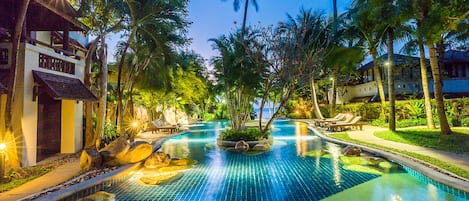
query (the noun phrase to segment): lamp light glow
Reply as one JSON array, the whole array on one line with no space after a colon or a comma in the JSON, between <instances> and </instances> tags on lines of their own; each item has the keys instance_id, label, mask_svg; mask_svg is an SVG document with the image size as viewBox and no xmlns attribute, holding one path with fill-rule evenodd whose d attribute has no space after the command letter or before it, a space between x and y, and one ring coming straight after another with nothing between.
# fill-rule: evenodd
<instances>
[{"instance_id":1,"label":"lamp light glow","mask_svg":"<svg viewBox=\"0 0 469 201\"><path fill-rule=\"evenodd\" d=\"M6 144L4 143L0 143L0 151L2 151L6 150Z\"/></svg>"}]
</instances>

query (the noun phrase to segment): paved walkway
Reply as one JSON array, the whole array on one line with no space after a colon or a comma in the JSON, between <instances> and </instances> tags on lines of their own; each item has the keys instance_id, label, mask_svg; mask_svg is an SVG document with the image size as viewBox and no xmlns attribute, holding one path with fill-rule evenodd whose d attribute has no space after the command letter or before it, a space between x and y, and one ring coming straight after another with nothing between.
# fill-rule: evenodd
<instances>
[{"instance_id":1,"label":"paved walkway","mask_svg":"<svg viewBox=\"0 0 469 201\"><path fill-rule=\"evenodd\" d=\"M78 158L71 158L70 161L59 166L50 172L40 177L26 183L18 187L13 189L6 192L0 193L0 201L12 201L19 200L27 196L40 192L44 190L55 186L69 180L75 176L80 175L80 167Z\"/></svg>"},{"instance_id":2,"label":"paved walkway","mask_svg":"<svg viewBox=\"0 0 469 201\"><path fill-rule=\"evenodd\" d=\"M469 170L469 154L460 154L428 148L396 142L391 141L382 139L377 137L373 135L374 132L387 130L386 128L382 128L369 125L364 125L363 130L353 130L347 131L348 135L353 139L370 143L376 144L387 147L412 152L423 155L435 158L452 164L467 170ZM326 134L331 132L324 131Z\"/></svg>"}]
</instances>

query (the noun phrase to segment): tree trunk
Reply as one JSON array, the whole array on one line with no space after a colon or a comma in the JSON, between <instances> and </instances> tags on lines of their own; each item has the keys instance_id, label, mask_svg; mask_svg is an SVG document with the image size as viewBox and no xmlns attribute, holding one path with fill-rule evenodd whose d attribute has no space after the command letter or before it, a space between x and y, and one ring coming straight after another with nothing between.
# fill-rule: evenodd
<instances>
[{"instance_id":1,"label":"tree trunk","mask_svg":"<svg viewBox=\"0 0 469 201\"><path fill-rule=\"evenodd\" d=\"M436 55L436 50L434 44L427 42L427 46L429 50L430 58L430 64L431 66L434 83L434 94L436 102L436 106L440 123L440 129L442 134L451 134L452 132L449 126L445 111L444 98L443 99L442 88L440 70L438 65L438 61Z\"/></svg>"},{"instance_id":2,"label":"tree trunk","mask_svg":"<svg viewBox=\"0 0 469 201\"><path fill-rule=\"evenodd\" d=\"M268 131L270 127L274 120L286 103L290 98L292 94L294 87L294 85L290 85L286 90L287 90L286 94L281 95L281 100L280 100L278 109L274 112L269 120L263 129L260 129L260 137L263 138Z\"/></svg>"},{"instance_id":3,"label":"tree trunk","mask_svg":"<svg viewBox=\"0 0 469 201\"><path fill-rule=\"evenodd\" d=\"M394 66L394 50L393 46L394 34L394 30L390 27L387 33L387 39L388 61L387 69L388 75L387 74L388 79L388 85L389 107L389 130L392 131L396 131L396 122L395 114L396 116L395 105L395 93L394 78L394 74L393 70Z\"/></svg>"},{"instance_id":4,"label":"tree trunk","mask_svg":"<svg viewBox=\"0 0 469 201\"><path fill-rule=\"evenodd\" d=\"M384 89L381 78L381 74L378 63L377 58L377 54L375 50L371 50L370 52L372 56L373 60L373 71L377 86L381 104L382 111L381 111L384 116L385 97L384 90Z\"/></svg>"},{"instance_id":5,"label":"tree trunk","mask_svg":"<svg viewBox=\"0 0 469 201\"><path fill-rule=\"evenodd\" d=\"M14 139L15 141L14 143L9 143L9 150L11 150L8 156L13 169L18 169L20 166L21 149L15 145L22 143L16 141L17 140L22 140L21 133L15 133L16 130L22 131L19 129L13 129L13 108L16 84L17 75L18 69L18 62L20 46L20 41L27 12L30 1L28 0L24 0L16 5L19 5L17 13L14 30L12 36L12 43L11 56L12 54L7 90L7 96L5 112L5 126L4 130L5 132L0 135L1 139L0 140L9 140Z\"/></svg>"},{"instance_id":6,"label":"tree trunk","mask_svg":"<svg viewBox=\"0 0 469 201\"><path fill-rule=\"evenodd\" d=\"M312 108L314 113L316 117L316 118L320 119L324 119L323 115L322 115L318 105L316 93L314 79L313 77L310 77L310 84L311 92Z\"/></svg>"},{"instance_id":7,"label":"tree trunk","mask_svg":"<svg viewBox=\"0 0 469 201\"><path fill-rule=\"evenodd\" d=\"M421 36L419 36L418 42L420 57L420 66L422 85L424 95L425 109L427 121L427 128L431 129L435 129L435 125L432 112L431 99L429 90L428 86L428 82L427 69L425 61L425 56L424 47Z\"/></svg>"},{"instance_id":8,"label":"tree trunk","mask_svg":"<svg viewBox=\"0 0 469 201\"><path fill-rule=\"evenodd\" d=\"M123 109L122 96L123 91L121 88L121 83L122 71L125 61L126 53L131 44L134 33L134 31L131 31L131 33L127 41L123 51L121 57L118 68L117 87L116 86L117 95L117 99L116 118L116 122L118 133L122 134L123 128L122 130L123 120L123 111L120 111Z\"/></svg>"},{"instance_id":9,"label":"tree trunk","mask_svg":"<svg viewBox=\"0 0 469 201\"><path fill-rule=\"evenodd\" d=\"M244 37L246 30L246 26L247 16L248 8L249 0L246 0L245 3L244 12L242 26L242 34L241 34L244 41Z\"/></svg>"},{"instance_id":10,"label":"tree trunk","mask_svg":"<svg viewBox=\"0 0 469 201\"><path fill-rule=\"evenodd\" d=\"M335 66L333 70L332 77L332 93L331 102L330 115L331 117L334 116L336 104L337 90L337 80L336 82L338 75L338 66Z\"/></svg>"},{"instance_id":11,"label":"tree trunk","mask_svg":"<svg viewBox=\"0 0 469 201\"><path fill-rule=\"evenodd\" d=\"M97 136L94 131L93 126L93 103L90 101L84 101L85 119L85 148L93 148L95 145ZM91 88L91 64L92 60L93 52L95 52L99 38L98 38L91 42L91 44L86 55L85 65L84 76L84 82L85 86L89 89Z\"/></svg>"},{"instance_id":12,"label":"tree trunk","mask_svg":"<svg viewBox=\"0 0 469 201\"><path fill-rule=\"evenodd\" d=\"M99 51L101 63L100 68L100 81L99 88L100 86L99 105L98 112L97 117L98 117L96 129L96 135L97 137L96 142L96 146L98 150L101 142L101 138L104 134L104 130L106 117L107 91L108 74L107 61L107 49L104 35L101 35L100 40L100 51Z\"/></svg>"}]
</instances>

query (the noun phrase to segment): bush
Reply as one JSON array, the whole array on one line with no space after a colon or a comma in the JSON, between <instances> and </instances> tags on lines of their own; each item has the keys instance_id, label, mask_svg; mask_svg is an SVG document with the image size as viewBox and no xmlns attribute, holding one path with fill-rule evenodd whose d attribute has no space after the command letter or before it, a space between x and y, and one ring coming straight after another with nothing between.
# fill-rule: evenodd
<instances>
[{"instance_id":1,"label":"bush","mask_svg":"<svg viewBox=\"0 0 469 201\"><path fill-rule=\"evenodd\" d=\"M117 129L116 125L113 124L109 122L106 122L104 129L104 132L102 140L104 144L108 144L119 137L120 136L118 132L117 133Z\"/></svg>"},{"instance_id":2,"label":"bush","mask_svg":"<svg viewBox=\"0 0 469 201\"><path fill-rule=\"evenodd\" d=\"M461 125L467 127L469 127L469 117L467 118L465 118L461 120Z\"/></svg>"},{"instance_id":3,"label":"bush","mask_svg":"<svg viewBox=\"0 0 469 201\"><path fill-rule=\"evenodd\" d=\"M427 125L427 121L426 118L421 118L417 119L405 119L397 121L396 122L396 127L399 128L409 127L416 126L423 126ZM385 120L381 119L377 119L371 122L373 123L370 123L374 126L384 127L388 127L388 123ZM437 119L435 119L435 124L438 124Z\"/></svg>"},{"instance_id":4,"label":"bush","mask_svg":"<svg viewBox=\"0 0 469 201\"><path fill-rule=\"evenodd\" d=\"M227 130L225 131L220 134L220 138L223 140L232 141L237 141L241 140L248 141L254 141L261 140L259 134L260 136L260 132L259 129L254 127L251 127L244 130ZM270 135L269 131L264 137L266 140Z\"/></svg>"},{"instance_id":5,"label":"bush","mask_svg":"<svg viewBox=\"0 0 469 201\"><path fill-rule=\"evenodd\" d=\"M286 116L289 118L294 119L303 119L305 118L305 114L299 113L290 113Z\"/></svg>"}]
</instances>

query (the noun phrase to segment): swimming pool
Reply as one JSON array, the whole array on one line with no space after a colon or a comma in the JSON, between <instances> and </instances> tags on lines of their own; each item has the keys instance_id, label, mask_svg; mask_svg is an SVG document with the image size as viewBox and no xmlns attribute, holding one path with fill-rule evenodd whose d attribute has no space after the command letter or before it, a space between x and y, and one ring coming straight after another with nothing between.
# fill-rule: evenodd
<instances>
[{"instance_id":1,"label":"swimming pool","mask_svg":"<svg viewBox=\"0 0 469 201\"><path fill-rule=\"evenodd\" d=\"M226 126L226 122L210 122L192 126L189 133L166 140L161 149L164 152L178 158L192 158L198 162L193 168L184 171L181 178L169 184L157 186L142 186L133 178L108 186L103 190L116 195L116 200L319 200L323 199L328 200L467 200L439 189L434 185L421 181L399 168L382 175L365 173L350 170L339 160L341 147L335 144L323 142L307 129L307 125L303 123L287 121L278 121L273 126L273 136L275 140L270 151L258 154L246 154L227 151L216 147L216 137L219 133ZM327 150L329 157L314 156L309 154L321 150Z\"/></svg>"}]
</instances>

